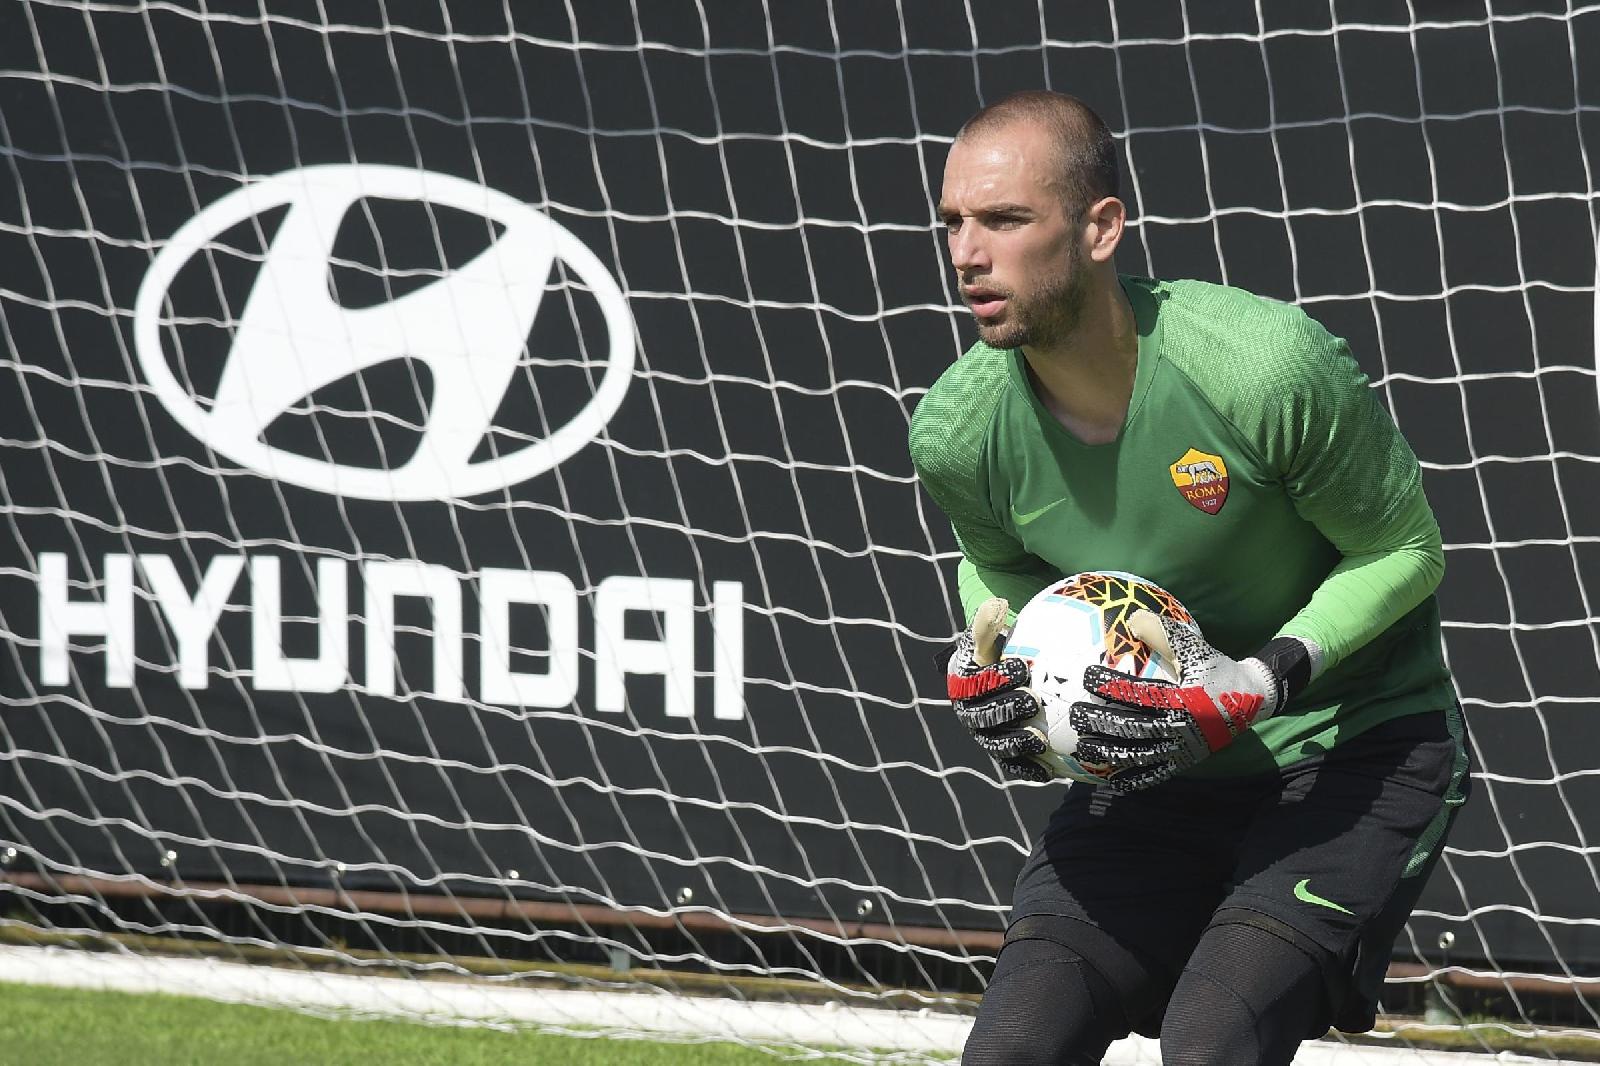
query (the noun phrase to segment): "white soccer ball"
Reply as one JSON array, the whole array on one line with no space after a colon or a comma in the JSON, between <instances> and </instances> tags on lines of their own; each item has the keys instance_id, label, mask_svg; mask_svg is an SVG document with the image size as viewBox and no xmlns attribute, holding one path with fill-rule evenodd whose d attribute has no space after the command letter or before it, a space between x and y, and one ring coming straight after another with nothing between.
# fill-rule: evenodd
<instances>
[{"instance_id":1,"label":"white soccer ball","mask_svg":"<svg viewBox=\"0 0 1600 1066\"><path fill-rule=\"evenodd\" d=\"M1002 654L1024 658L1030 663L1032 689L1042 708L1019 725L1036 729L1044 735L1048 750L1032 758L1058 779L1099 784L1110 774L1106 766L1079 761L1075 755L1079 736L1067 718L1073 702L1103 702L1082 688L1085 667L1097 663L1138 676L1177 680L1165 664L1125 628L1128 617L1140 608L1182 621L1193 621L1178 599L1151 581L1118 570L1081 573L1052 582L1021 608Z\"/></svg>"}]
</instances>

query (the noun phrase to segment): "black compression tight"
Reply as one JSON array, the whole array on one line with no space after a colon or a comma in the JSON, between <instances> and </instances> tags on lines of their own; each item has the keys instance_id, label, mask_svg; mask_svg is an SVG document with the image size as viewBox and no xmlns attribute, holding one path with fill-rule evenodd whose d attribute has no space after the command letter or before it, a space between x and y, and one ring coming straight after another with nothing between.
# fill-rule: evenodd
<instances>
[{"instance_id":1,"label":"black compression tight","mask_svg":"<svg viewBox=\"0 0 1600 1066\"><path fill-rule=\"evenodd\" d=\"M1171 996L1161 1028L1162 1062L1170 1066L1286 1066L1301 1042L1326 1018L1322 972L1306 952L1271 932L1248 925L1227 924L1210 927L1201 938ZM1024 939L1005 945L962 1058L963 1066L1089 1066L1099 1063L1110 1043L1131 1031L1121 1006L1131 991L1115 989L1099 967L1070 947L1073 920L1063 919L1061 940Z\"/></svg>"},{"instance_id":2,"label":"black compression tight","mask_svg":"<svg viewBox=\"0 0 1600 1066\"><path fill-rule=\"evenodd\" d=\"M1327 1021L1323 974L1309 954L1275 934L1250 925L1228 924L1208 928L1188 962L1170 1000L1160 1031L1163 1066L1212 1066L1218 1064L1286 1066L1316 1025L1325 1030Z\"/></svg>"},{"instance_id":3,"label":"black compression tight","mask_svg":"<svg viewBox=\"0 0 1600 1066\"><path fill-rule=\"evenodd\" d=\"M961 1058L962 1066L1090 1066L1099 1063L1111 1041L1127 1033L1118 996L1100 972L1070 948L1050 940L1026 939L1005 944Z\"/></svg>"}]
</instances>

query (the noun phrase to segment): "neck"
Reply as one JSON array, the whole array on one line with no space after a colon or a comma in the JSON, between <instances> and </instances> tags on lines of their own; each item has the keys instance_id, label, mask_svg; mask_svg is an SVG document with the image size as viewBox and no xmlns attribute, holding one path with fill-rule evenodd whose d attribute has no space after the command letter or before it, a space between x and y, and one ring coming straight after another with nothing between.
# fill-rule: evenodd
<instances>
[{"instance_id":1,"label":"neck","mask_svg":"<svg viewBox=\"0 0 1600 1066\"><path fill-rule=\"evenodd\" d=\"M1101 444L1115 439L1123 426L1131 399L1138 360L1138 333L1132 307L1114 273L1108 272L1109 280L1098 283L1086 299L1076 327L1070 335L1052 344L1024 346L1023 352L1034 386L1043 404L1069 432L1088 444Z\"/></svg>"}]
</instances>

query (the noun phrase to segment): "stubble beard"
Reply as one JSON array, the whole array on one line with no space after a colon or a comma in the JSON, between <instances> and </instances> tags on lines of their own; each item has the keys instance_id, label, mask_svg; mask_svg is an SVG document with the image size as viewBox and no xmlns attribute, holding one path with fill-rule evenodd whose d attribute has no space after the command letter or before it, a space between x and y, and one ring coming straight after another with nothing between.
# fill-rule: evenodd
<instances>
[{"instance_id":1,"label":"stubble beard","mask_svg":"<svg viewBox=\"0 0 1600 1066\"><path fill-rule=\"evenodd\" d=\"M1011 294L1005 320L990 324L978 323L978 335L986 345L999 349L1012 349L1022 347L1053 347L1066 341L1077 329L1088 294L1088 279L1080 249L1069 245L1068 262L1061 271L1043 279L1035 286Z\"/></svg>"}]
</instances>

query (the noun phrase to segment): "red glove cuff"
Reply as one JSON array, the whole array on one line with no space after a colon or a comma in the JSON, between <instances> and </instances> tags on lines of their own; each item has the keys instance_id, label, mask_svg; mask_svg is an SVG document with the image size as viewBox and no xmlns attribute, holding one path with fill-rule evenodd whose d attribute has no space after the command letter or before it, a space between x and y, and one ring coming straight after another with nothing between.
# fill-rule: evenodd
<instances>
[{"instance_id":1,"label":"red glove cuff","mask_svg":"<svg viewBox=\"0 0 1600 1066\"><path fill-rule=\"evenodd\" d=\"M1095 695L1120 704L1158 710L1177 710L1186 712L1194 722L1210 750L1214 752L1230 743L1238 733L1231 719L1220 710L1203 687L1198 685L1182 686L1163 680L1141 680L1104 668L1092 666L1086 670L1086 679ZM1246 727L1262 704L1262 697L1243 693L1228 693L1222 698L1235 697L1239 707L1230 711L1242 719ZM1252 701L1254 705L1247 712L1244 707Z\"/></svg>"},{"instance_id":2,"label":"red glove cuff","mask_svg":"<svg viewBox=\"0 0 1600 1066\"><path fill-rule=\"evenodd\" d=\"M947 691L950 699L971 700L1028 682L1032 672L1024 660L1014 657L1002 659L997 663L982 668L971 674L947 673Z\"/></svg>"}]
</instances>

